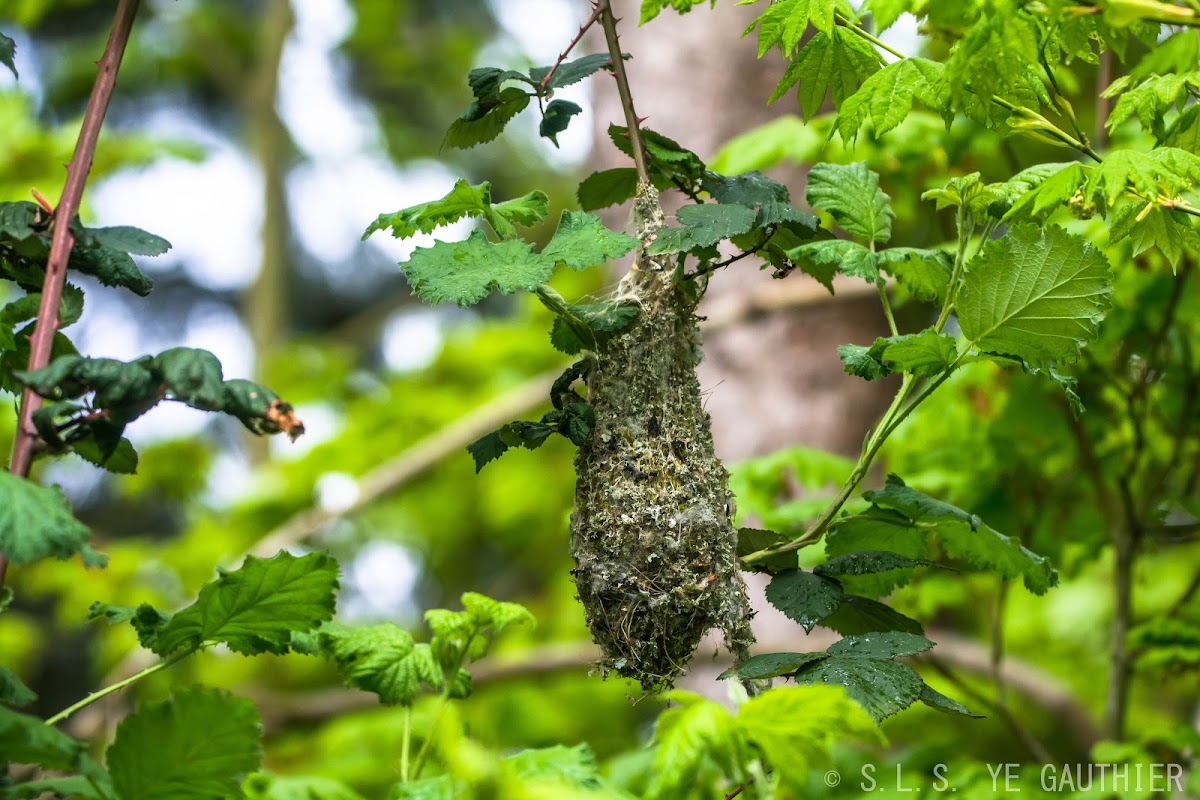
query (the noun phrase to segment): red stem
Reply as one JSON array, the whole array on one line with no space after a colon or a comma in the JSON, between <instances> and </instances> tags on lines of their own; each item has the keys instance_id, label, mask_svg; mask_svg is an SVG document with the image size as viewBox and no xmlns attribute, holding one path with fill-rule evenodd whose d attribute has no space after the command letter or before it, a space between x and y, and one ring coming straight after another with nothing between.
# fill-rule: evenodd
<instances>
[{"instance_id":1,"label":"red stem","mask_svg":"<svg viewBox=\"0 0 1200 800\"><path fill-rule=\"evenodd\" d=\"M118 69L126 47L140 0L120 0L105 51L98 64L98 73L87 106L73 155L67 167L67 179L58 205L55 210L51 245L36 323L30 342L29 370L37 370L47 365L58 324L58 312L70 252L74 242L70 229L71 221L77 214L106 112L115 87ZM28 476L38 435L32 424L32 415L41 406L41 398L27 388L23 392L18 424L9 469L11 473L24 477ZM7 561L0 552L0 589L3 585Z\"/></svg>"},{"instance_id":2,"label":"red stem","mask_svg":"<svg viewBox=\"0 0 1200 800\"><path fill-rule=\"evenodd\" d=\"M540 83L541 91L544 92L556 71L561 65L569 54L582 38L588 29L599 19L601 11L598 2L588 20L580 27L577 34L560 54L555 62Z\"/></svg>"}]
</instances>

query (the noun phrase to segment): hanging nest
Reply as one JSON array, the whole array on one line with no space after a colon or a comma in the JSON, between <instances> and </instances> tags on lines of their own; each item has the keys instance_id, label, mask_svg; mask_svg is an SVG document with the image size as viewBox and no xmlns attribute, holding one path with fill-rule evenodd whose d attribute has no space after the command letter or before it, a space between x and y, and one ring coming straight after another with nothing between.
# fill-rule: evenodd
<instances>
[{"instance_id":1,"label":"hanging nest","mask_svg":"<svg viewBox=\"0 0 1200 800\"><path fill-rule=\"evenodd\" d=\"M737 559L737 533L731 522L732 499L726 470L714 455L710 418L704 410L695 368L703 355L692 298L671 280L673 268L668 256L648 257L643 249L618 289L618 302L638 304L642 312L624 332L600 344L586 383L596 425L576 457L577 482L575 508L571 518L571 547L577 566L573 572L592 635L603 651L602 669L639 680L646 691L668 687L683 673L704 633L720 627L729 650L742 660L751 641L749 609ZM664 224L656 190L646 185L634 201L638 237L646 244Z\"/></svg>"}]
</instances>

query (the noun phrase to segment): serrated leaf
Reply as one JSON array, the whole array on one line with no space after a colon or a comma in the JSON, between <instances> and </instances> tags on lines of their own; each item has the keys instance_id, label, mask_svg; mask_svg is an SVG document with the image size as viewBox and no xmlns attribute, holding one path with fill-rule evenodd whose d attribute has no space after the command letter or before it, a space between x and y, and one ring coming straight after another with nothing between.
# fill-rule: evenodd
<instances>
[{"instance_id":1,"label":"serrated leaf","mask_svg":"<svg viewBox=\"0 0 1200 800\"><path fill-rule=\"evenodd\" d=\"M123 251L104 246L84 246L77 244L70 252L68 263L69 269L94 276L105 286L126 288L140 296L147 296L153 287L152 282L137 266L129 254Z\"/></svg>"},{"instance_id":2,"label":"serrated leaf","mask_svg":"<svg viewBox=\"0 0 1200 800\"><path fill-rule=\"evenodd\" d=\"M976 718L984 718L980 715L973 714L962 704L944 695L930 687L926 684L922 689L919 699L922 703L943 713L954 714Z\"/></svg>"},{"instance_id":3,"label":"serrated leaf","mask_svg":"<svg viewBox=\"0 0 1200 800\"><path fill-rule=\"evenodd\" d=\"M497 102L503 84L510 80L516 80L529 84L530 80L525 74L514 70L506 70L493 67L483 67L471 70L468 74L467 81L475 98L485 104Z\"/></svg>"},{"instance_id":4,"label":"serrated leaf","mask_svg":"<svg viewBox=\"0 0 1200 800\"><path fill-rule=\"evenodd\" d=\"M61 489L57 486L43 487L5 471L0 471L0 550L13 566L24 566L49 557L65 559L85 549L90 531L74 517Z\"/></svg>"},{"instance_id":5,"label":"serrated leaf","mask_svg":"<svg viewBox=\"0 0 1200 800\"><path fill-rule=\"evenodd\" d=\"M1163 132L1162 118L1169 109L1186 101L1195 93L1200 93L1200 72L1172 73L1148 76L1136 86L1121 92L1113 90L1123 88L1115 83L1101 94L1106 97L1120 96L1110 113L1105 126L1112 132L1129 118L1136 116L1144 129L1161 140Z\"/></svg>"},{"instance_id":6,"label":"serrated leaf","mask_svg":"<svg viewBox=\"0 0 1200 800\"><path fill-rule=\"evenodd\" d=\"M837 346L837 351L839 358L844 364L844 371L848 374L863 378L869 381L880 379L890 374L890 370L876 358L871 355L872 347L850 344Z\"/></svg>"},{"instance_id":7,"label":"serrated leaf","mask_svg":"<svg viewBox=\"0 0 1200 800\"><path fill-rule=\"evenodd\" d=\"M1200 105L1193 104L1186 107L1183 111L1167 128L1161 141L1163 145L1182 149L1193 154L1200 155Z\"/></svg>"},{"instance_id":8,"label":"serrated leaf","mask_svg":"<svg viewBox=\"0 0 1200 800\"><path fill-rule=\"evenodd\" d=\"M176 690L165 702L144 705L120 723L114 740L107 752L107 760L114 787L121 798L171 798L175 800L208 800L215 797L237 797L242 778L259 767L262 755L260 720L253 703L222 691L199 687Z\"/></svg>"},{"instance_id":9,"label":"serrated leaf","mask_svg":"<svg viewBox=\"0 0 1200 800\"><path fill-rule=\"evenodd\" d=\"M828 648L827 653L831 656L849 656L882 659L890 659L915 655L931 649L935 644L922 636L900 631L886 631L845 637Z\"/></svg>"},{"instance_id":10,"label":"serrated leaf","mask_svg":"<svg viewBox=\"0 0 1200 800\"><path fill-rule=\"evenodd\" d=\"M822 621L820 625L847 636L882 631L901 631L919 635L924 635L923 626L917 621L898 612L886 605L870 598L847 594L836 612Z\"/></svg>"},{"instance_id":11,"label":"serrated leaf","mask_svg":"<svg viewBox=\"0 0 1200 800\"><path fill-rule=\"evenodd\" d=\"M654 737L655 747L652 776L647 797L665 798L684 797L694 781L702 763L708 758L715 758L719 764L736 765L744 745L730 712L721 705L689 692L677 690L668 693L666 697L675 704L661 713L656 721Z\"/></svg>"},{"instance_id":12,"label":"serrated leaf","mask_svg":"<svg viewBox=\"0 0 1200 800\"><path fill-rule=\"evenodd\" d=\"M247 778L241 788L246 800L363 800L362 796L341 782L330 778L310 776L287 776L264 773L255 773Z\"/></svg>"},{"instance_id":13,"label":"serrated leaf","mask_svg":"<svg viewBox=\"0 0 1200 800\"><path fill-rule=\"evenodd\" d=\"M115 446L106 453L107 446L98 439L93 432L89 436L71 443L71 450L85 460L112 473L131 475L137 473L138 455L130 440L124 437L119 437Z\"/></svg>"},{"instance_id":14,"label":"serrated leaf","mask_svg":"<svg viewBox=\"0 0 1200 800\"><path fill-rule=\"evenodd\" d=\"M926 301L944 302L950 283L952 260L944 251L919 248L893 247L875 253L876 262L880 270L894 276L897 282L915 298Z\"/></svg>"},{"instance_id":15,"label":"serrated leaf","mask_svg":"<svg viewBox=\"0 0 1200 800\"><path fill-rule=\"evenodd\" d=\"M792 653L771 653L756 655L744 661L734 669L727 670L717 677L722 680L731 677L738 677L742 679L769 679L789 675L811 662L827 658L828 654L820 652Z\"/></svg>"},{"instance_id":16,"label":"serrated leaf","mask_svg":"<svg viewBox=\"0 0 1200 800\"><path fill-rule=\"evenodd\" d=\"M559 786L582 789L602 789L599 766L591 749L585 742L571 747L560 745L544 748L524 750L503 760L500 768L522 780L550 782Z\"/></svg>"},{"instance_id":17,"label":"serrated leaf","mask_svg":"<svg viewBox=\"0 0 1200 800\"><path fill-rule=\"evenodd\" d=\"M42 212L40 206L30 201L12 201L0 203L0 237L16 240L22 240L27 239L35 234L35 226L41 218Z\"/></svg>"},{"instance_id":18,"label":"serrated leaf","mask_svg":"<svg viewBox=\"0 0 1200 800\"><path fill-rule=\"evenodd\" d=\"M866 120L870 119L875 135L882 135L896 128L911 112L914 98L932 110L947 114L949 100L948 87L943 76L944 64L921 58L905 58L884 67L867 78L856 92L842 103L836 121L836 129L846 143L853 143Z\"/></svg>"},{"instance_id":19,"label":"serrated leaf","mask_svg":"<svg viewBox=\"0 0 1200 800\"><path fill-rule=\"evenodd\" d=\"M438 242L431 247L417 247L409 260L400 265L416 294L433 304L452 301L465 308L486 297L495 287L507 294L520 289L532 290L549 279L555 265L554 261L534 253L527 243L520 241L503 241L495 244L488 242L482 231L474 230L466 240L458 242Z\"/></svg>"},{"instance_id":20,"label":"serrated leaf","mask_svg":"<svg viewBox=\"0 0 1200 800\"><path fill-rule=\"evenodd\" d=\"M10 787L5 797L20 800L27 798L40 800L48 795L54 797L67 797L73 800L111 800L113 793L111 782L101 768L97 765L93 768L98 774L90 776L76 775L48 778L20 783Z\"/></svg>"},{"instance_id":21,"label":"serrated leaf","mask_svg":"<svg viewBox=\"0 0 1200 800\"><path fill-rule=\"evenodd\" d=\"M1083 189L1085 196L1090 197L1099 191L1111 207L1129 186L1151 199L1161 194L1171 197L1192 189L1200 180L1200 156L1175 147L1158 147L1148 152L1117 148L1100 163L1091 167L1087 181Z\"/></svg>"},{"instance_id":22,"label":"serrated leaf","mask_svg":"<svg viewBox=\"0 0 1200 800\"><path fill-rule=\"evenodd\" d=\"M927 329L919 333L900 335L878 339L871 349L873 356L893 372L908 372L920 377L931 377L945 372L956 361L957 351L954 338L946 334L942 334L933 329Z\"/></svg>"},{"instance_id":23,"label":"serrated leaf","mask_svg":"<svg viewBox=\"0 0 1200 800\"><path fill-rule=\"evenodd\" d=\"M13 39L0 32L0 63L11 71L15 78L19 77L14 61L16 45Z\"/></svg>"},{"instance_id":24,"label":"serrated leaf","mask_svg":"<svg viewBox=\"0 0 1200 800\"><path fill-rule=\"evenodd\" d=\"M155 365L161 373L170 396L194 408L211 411L222 408L224 401L224 380L220 361L210 352L194 348L178 347L161 352L154 360Z\"/></svg>"},{"instance_id":25,"label":"serrated leaf","mask_svg":"<svg viewBox=\"0 0 1200 800\"><path fill-rule=\"evenodd\" d=\"M515 602L499 601L478 593L468 592L462 595L460 599L464 609L476 626L477 635L484 635L490 638L498 635L510 626L518 624L535 624L534 615L524 606Z\"/></svg>"},{"instance_id":26,"label":"serrated leaf","mask_svg":"<svg viewBox=\"0 0 1200 800\"><path fill-rule=\"evenodd\" d=\"M558 147L557 135L566 130L569 125L572 116L582 113L582 107L575 103L566 100L554 99L546 106L539 128L539 135L552 141L554 145Z\"/></svg>"},{"instance_id":27,"label":"serrated leaf","mask_svg":"<svg viewBox=\"0 0 1200 800\"><path fill-rule=\"evenodd\" d=\"M27 687L16 674L0 664L0 704L16 707L21 707L32 703L37 698L37 694Z\"/></svg>"},{"instance_id":28,"label":"serrated leaf","mask_svg":"<svg viewBox=\"0 0 1200 800\"><path fill-rule=\"evenodd\" d=\"M635 168L615 168L593 173L581 182L577 191L577 198L583 211L589 211L625 202L636 194L638 185L638 176Z\"/></svg>"},{"instance_id":29,"label":"serrated leaf","mask_svg":"<svg viewBox=\"0 0 1200 800\"><path fill-rule=\"evenodd\" d=\"M1078 193L1089 172L1089 168L1077 162L1038 165L1018 173L1005 184L1013 205L1003 214L1002 221L1043 220Z\"/></svg>"},{"instance_id":30,"label":"serrated leaf","mask_svg":"<svg viewBox=\"0 0 1200 800\"><path fill-rule=\"evenodd\" d=\"M379 215L366 230L362 236L363 241L376 231L390 229L394 237L400 239L412 237L418 233L431 233L439 227L453 223L465 217L477 217L486 213L491 203L490 185L487 181L471 186L465 179L458 179L449 193L440 199L411 206L396 212Z\"/></svg>"},{"instance_id":31,"label":"serrated leaf","mask_svg":"<svg viewBox=\"0 0 1200 800\"><path fill-rule=\"evenodd\" d=\"M814 574L836 576L846 590L874 597L884 596L896 588L905 585L910 581L912 572L916 567L929 567L944 568L940 564L924 559L916 559L888 551L864 550L830 558L826 563L814 567Z\"/></svg>"},{"instance_id":32,"label":"serrated leaf","mask_svg":"<svg viewBox=\"0 0 1200 800\"><path fill-rule=\"evenodd\" d=\"M388 795L387 800L459 800L470 793L470 789L466 784L453 778L449 775L443 774L435 777L423 778L396 784Z\"/></svg>"},{"instance_id":33,"label":"serrated leaf","mask_svg":"<svg viewBox=\"0 0 1200 800\"><path fill-rule=\"evenodd\" d=\"M86 753L86 745L51 726L47 726L42 719L0 706L0 750L6 763L35 764L50 769L75 771Z\"/></svg>"},{"instance_id":34,"label":"serrated leaf","mask_svg":"<svg viewBox=\"0 0 1200 800\"><path fill-rule=\"evenodd\" d=\"M491 205L485 209L485 218L502 239L511 239L517 237L516 224L526 227L534 225L544 220L548 213L548 198L542 191L533 191L521 197Z\"/></svg>"},{"instance_id":35,"label":"serrated leaf","mask_svg":"<svg viewBox=\"0 0 1200 800\"><path fill-rule=\"evenodd\" d=\"M654 255L681 252L690 252L715 245L724 239L746 233L753 227L757 215L754 209L738 205L704 203L684 206L677 213L677 219L687 227L681 228L667 227L659 230L655 239L647 246L647 253Z\"/></svg>"},{"instance_id":36,"label":"serrated leaf","mask_svg":"<svg viewBox=\"0 0 1200 800\"><path fill-rule=\"evenodd\" d=\"M640 244L639 240L631 236L609 230L597 216L589 213L564 210L554 236L542 251L541 256L555 264L564 264L576 271L605 263L610 260L622 257Z\"/></svg>"},{"instance_id":37,"label":"serrated leaf","mask_svg":"<svg viewBox=\"0 0 1200 800\"><path fill-rule=\"evenodd\" d=\"M840 239L830 239L805 243L788 251L786 255L806 272L811 272L812 268L823 267L832 268L848 276L860 278L870 283L881 285L883 280L879 273L876 257L867 247L852 241Z\"/></svg>"},{"instance_id":38,"label":"serrated leaf","mask_svg":"<svg viewBox=\"0 0 1200 800\"><path fill-rule=\"evenodd\" d=\"M1109 243L1117 243L1128 236L1135 256L1142 254L1152 247L1157 247L1175 272L1186 253L1200 251L1200 235L1193 226L1186 221L1181 212L1169 211L1159 206L1148 209L1141 203L1134 202L1120 204L1109 216Z\"/></svg>"},{"instance_id":39,"label":"serrated leaf","mask_svg":"<svg viewBox=\"0 0 1200 800\"><path fill-rule=\"evenodd\" d=\"M580 81L600 70L612 64L611 57L608 53L598 53L584 56L574 60L561 63L545 85L549 89L555 89L571 85ZM540 67L530 70L530 80L536 84L541 84L549 72L550 67Z\"/></svg>"},{"instance_id":40,"label":"serrated leaf","mask_svg":"<svg viewBox=\"0 0 1200 800\"><path fill-rule=\"evenodd\" d=\"M484 465L500 457L508 449L508 445L504 442L499 430L489 433L467 446L467 450L474 462L477 474L481 471Z\"/></svg>"},{"instance_id":41,"label":"serrated leaf","mask_svg":"<svg viewBox=\"0 0 1200 800\"><path fill-rule=\"evenodd\" d=\"M729 176L711 172L706 173L703 182L703 187L718 203L742 205L757 208L768 206L786 205L790 199L789 191L784 185L758 171L750 171L737 175Z\"/></svg>"},{"instance_id":42,"label":"serrated leaf","mask_svg":"<svg viewBox=\"0 0 1200 800\"><path fill-rule=\"evenodd\" d=\"M835 27L829 32L818 31L794 57L768 101L772 103L781 97L794 85L798 84L799 103L804 119L811 119L821 108L828 92L835 109L858 90L861 84L880 68L881 60L874 47L840 27Z\"/></svg>"},{"instance_id":43,"label":"serrated leaf","mask_svg":"<svg viewBox=\"0 0 1200 800\"><path fill-rule=\"evenodd\" d=\"M766 588L766 599L775 607L810 632L817 624L837 610L845 594L836 581L802 570L796 569L781 572L774 577Z\"/></svg>"},{"instance_id":44,"label":"serrated leaf","mask_svg":"<svg viewBox=\"0 0 1200 800\"><path fill-rule=\"evenodd\" d=\"M195 603L175 614L159 632L154 652L165 657L182 648L195 649L209 642L223 642L233 651L246 655L287 652L292 632L314 629L332 618L338 581L338 565L329 555L312 553L297 557L283 551L269 560L248 556L240 569L224 573L201 589Z\"/></svg>"},{"instance_id":45,"label":"serrated leaf","mask_svg":"<svg viewBox=\"0 0 1200 800\"><path fill-rule=\"evenodd\" d=\"M527 106L530 100L529 93L517 87L509 87L500 91L494 101L485 102L478 99L472 102L459 118L452 123L445 136L444 143L452 148L465 149L493 140L501 133L508 122Z\"/></svg>"},{"instance_id":46,"label":"serrated leaf","mask_svg":"<svg viewBox=\"0 0 1200 800\"><path fill-rule=\"evenodd\" d=\"M823 163L814 165L808 173L806 195L809 204L832 215L836 223L849 233L866 241L885 242L891 237L891 226L894 216L888 196L878 187L878 174L868 169L864 162L845 165Z\"/></svg>"},{"instance_id":47,"label":"serrated leaf","mask_svg":"<svg viewBox=\"0 0 1200 800\"><path fill-rule=\"evenodd\" d=\"M966 523L973 531L983 523L978 517L943 501L933 498L910 487L896 474L888 474L884 489L864 492L863 497L877 507L895 511L911 521L956 520Z\"/></svg>"},{"instance_id":48,"label":"serrated leaf","mask_svg":"<svg viewBox=\"0 0 1200 800\"><path fill-rule=\"evenodd\" d=\"M796 683L809 684L825 683L844 686L849 697L856 701L878 722L909 706L919 698L925 685L918 674L906 665L883 659L854 655L832 655L828 658L811 664L798 672L795 677Z\"/></svg>"},{"instance_id":49,"label":"serrated leaf","mask_svg":"<svg viewBox=\"0 0 1200 800\"><path fill-rule=\"evenodd\" d=\"M980 254L969 262L957 303L958 322L971 347L1016 356L1038 368L1075 362L1082 346L1093 339L1109 303L1111 280L1107 258L1083 238L1056 226L1041 227L1023 223L1012 227L1006 236L985 245Z\"/></svg>"},{"instance_id":50,"label":"serrated leaf","mask_svg":"<svg viewBox=\"0 0 1200 800\"><path fill-rule=\"evenodd\" d=\"M390 622L367 627L353 628L337 625L324 626L319 635L321 650L335 661L348 686L377 694L382 704L410 706L421 692L421 673L413 656L415 645L412 635Z\"/></svg>"},{"instance_id":51,"label":"serrated leaf","mask_svg":"<svg viewBox=\"0 0 1200 800\"><path fill-rule=\"evenodd\" d=\"M87 228L86 232L102 246L134 255L153 256L161 255L171 250L171 244L163 238L132 226L115 226L102 228Z\"/></svg>"},{"instance_id":52,"label":"serrated leaf","mask_svg":"<svg viewBox=\"0 0 1200 800\"><path fill-rule=\"evenodd\" d=\"M846 693L833 685L779 686L749 699L739 708L736 723L746 737L762 751L767 761L788 785L795 788L807 787L812 767L828 762L833 747L849 738L882 746L886 741L871 718Z\"/></svg>"}]
</instances>

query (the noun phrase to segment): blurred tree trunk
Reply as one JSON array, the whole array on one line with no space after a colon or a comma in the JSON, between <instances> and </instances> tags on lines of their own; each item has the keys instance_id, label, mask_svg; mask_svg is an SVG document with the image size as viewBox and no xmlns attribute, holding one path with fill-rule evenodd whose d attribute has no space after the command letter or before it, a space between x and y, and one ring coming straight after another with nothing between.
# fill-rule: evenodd
<instances>
[{"instance_id":1,"label":"blurred tree trunk","mask_svg":"<svg viewBox=\"0 0 1200 800\"><path fill-rule=\"evenodd\" d=\"M807 303L803 308L764 313L705 336L705 359L698 371L712 417L717 454L724 459L735 460L766 453L788 445L804 445L856 455L867 428L888 404L888 392L882 387L845 374L835 351L838 343L868 343L887 332L876 295L846 290L826 303ZM640 0L613 0L614 9L622 19L622 50L634 54L628 68L638 112L647 118L645 125L676 140L708 159L731 137L797 108L792 94L768 108L765 102L786 65L775 52L758 61L753 41L737 38L761 9L724 3L711 10L701 5L682 17L669 10L643 28L636 28ZM784 287L745 261L714 277L700 314L718 314ZM599 81L597 91L595 170L627 165L626 160L610 143L606 126L623 118L613 82ZM772 174L788 186L796 203L803 199L803 169L783 168ZM790 282L812 280L798 273L786 279Z\"/></svg>"}]
</instances>

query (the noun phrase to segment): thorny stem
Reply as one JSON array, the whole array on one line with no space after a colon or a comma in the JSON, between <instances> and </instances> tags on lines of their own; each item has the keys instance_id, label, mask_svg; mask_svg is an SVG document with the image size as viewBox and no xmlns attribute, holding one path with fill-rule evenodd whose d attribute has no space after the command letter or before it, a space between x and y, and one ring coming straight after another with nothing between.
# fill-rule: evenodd
<instances>
[{"instance_id":1,"label":"thorny stem","mask_svg":"<svg viewBox=\"0 0 1200 800\"><path fill-rule=\"evenodd\" d=\"M580 28L577 34L560 54L540 83L540 90L544 92L559 67L585 34L600 17L602 11L598 3L593 9L592 13L584 24Z\"/></svg>"},{"instance_id":2,"label":"thorny stem","mask_svg":"<svg viewBox=\"0 0 1200 800\"><path fill-rule=\"evenodd\" d=\"M67 167L67 176L62 195L55 210L51 244L37 318L30 342L29 372L40 369L49 362L54 336L58 326L58 313L70 251L74 243L70 225L78 211L107 109L114 90L118 71L139 5L139 0L120 0L105 51L97 63L98 70L72 158ZM28 477L38 435L32 424L32 417L42 400L28 387L23 392L19 417L9 469L12 474ZM0 588L2 588L7 564L4 554L0 552Z\"/></svg>"},{"instance_id":3,"label":"thorny stem","mask_svg":"<svg viewBox=\"0 0 1200 800\"><path fill-rule=\"evenodd\" d=\"M645 154L639 122L634 106L627 74L625 69L616 28L616 20L613 13L610 0L598 0L596 13L598 13L604 30L621 103L626 120L632 155L640 184L649 184L649 179Z\"/></svg>"},{"instance_id":4,"label":"thorny stem","mask_svg":"<svg viewBox=\"0 0 1200 800\"><path fill-rule=\"evenodd\" d=\"M170 657L157 662L149 667L123 680L114 683L89 695L54 715L45 721L45 725L52 726L64 720L77 711L143 678L167 668L191 655L197 651L189 649Z\"/></svg>"}]
</instances>

